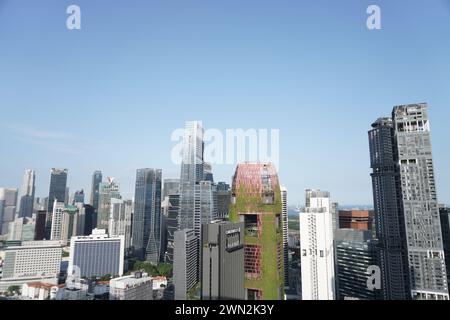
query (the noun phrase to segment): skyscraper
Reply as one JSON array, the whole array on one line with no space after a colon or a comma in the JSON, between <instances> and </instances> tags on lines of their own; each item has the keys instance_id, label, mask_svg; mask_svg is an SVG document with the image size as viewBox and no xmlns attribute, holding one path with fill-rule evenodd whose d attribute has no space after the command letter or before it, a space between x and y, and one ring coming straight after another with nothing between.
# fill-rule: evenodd
<instances>
[{"instance_id":1,"label":"skyscraper","mask_svg":"<svg viewBox=\"0 0 450 320\"><path fill-rule=\"evenodd\" d=\"M198 275L197 273L199 261L198 256L198 240L193 229L183 229L175 232L174 237L174 252L173 275L174 287L175 291L174 296L175 300L187 300L193 297L198 281Z\"/></svg>"},{"instance_id":2,"label":"skyscraper","mask_svg":"<svg viewBox=\"0 0 450 320\"><path fill-rule=\"evenodd\" d=\"M306 190L306 203L304 212L300 213L301 262L302 300L335 300L335 280L334 257L333 228L332 210L331 205L330 196L328 192L317 190Z\"/></svg>"},{"instance_id":3,"label":"skyscraper","mask_svg":"<svg viewBox=\"0 0 450 320\"><path fill-rule=\"evenodd\" d=\"M16 210L17 196L18 190L13 188L0 188L0 216L2 219L0 223L1 228L0 230L0 234L8 234L8 224L15 220Z\"/></svg>"},{"instance_id":4,"label":"skyscraper","mask_svg":"<svg viewBox=\"0 0 450 320\"><path fill-rule=\"evenodd\" d=\"M288 236L289 238L288 229L288 213L287 194L287 190L285 187L281 187L282 214L283 226L283 243L284 269L284 286L287 287L289 286L289 253Z\"/></svg>"},{"instance_id":5,"label":"skyscraper","mask_svg":"<svg viewBox=\"0 0 450 320\"><path fill-rule=\"evenodd\" d=\"M102 172L100 171L95 171L93 174L92 178L91 191L90 201L90 205L94 207L95 211L98 212L99 206L99 199L100 185L103 181L102 176Z\"/></svg>"},{"instance_id":6,"label":"skyscraper","mask_svg":"<svg viewBox=\"0 0 450 320\"><path fill-rule=\"evenodd\" d=\"M202 296L203 300L245 300L244 273L244 222L236 223L216 221L214 222L202 225L202 274L201 278Z\"/></svg>"},{"instance_id":7,"label":"skyscraper","mask_svg":"<svg viewBox=\"0 0 450 320\"><path fill-rule=\"evenodd\" d=\"M124 236L125 246L126 253L131 247L132 213L133 209L132 206L133 204L131 200L111 199L111 210L109 224L109 235L113 237L118 236Z\"/></svg>"},{"instance_id":8,"label":"skyscraper","mask_svg":"<svg viewBox=\"0 0 450 320\"><path fill-rule=\"evenodd\" d=\"M50 239L51 235L53 212L53 206L55 201L65 203L66 201L67 185L68 169L61 169L53 168L51 171L50 185L49 190L49 196L47 200L47 210L48 214L47 217L48 219L46 223L46 239Z\"/></svg>"},{"instance_id":9,"label":"skyscraper","mask_svg":"<svg viewBox=\"0 0 450 320\"><path fill-rule=\"evenodd\" d=\"M203 163L203 153L204 149L203 136L203 127L201 122L197 121L188 121L185 125L182 154L181 174L180 183L180 212L178 217L179 221L179 229L194 229L195 203L195 186L198 182L202 181L204 176Z\"/></svg>"},{"instance_id":10,"label":"skyscraper","mask_svg":"<svg viewBox=\"0 0 450 320\"><path fill-rule=\"evenodd\" d=\"M435 182L430 135L430 124L426 104L412 104L393 107L392 119L386 118L379 119L373 126L374 129L369 132L369 140L371 144L371 158L375 208L381 237L385 238L393 233L402 248L403 253L381 258L388 261L381 266L389 271L383 273L384 277L390 271L388 267L393 267L394 261L405 255L404 263L405 267L390 275L395 282L399 279L404 279L400 271L405 273L409 279L408 283L410 292L405 293L405 298L447 300L449 299L445 261ZM383 249L390 243L384 239ZM394 219L392 226L385 219ZM392 233L388 228L395 228ZM384 280L383 285L389 280Z\"/></svg>"},{"instance_id":11,"label":"skyscraper","mask_svg":"<svg viewBox=\"0 0 450 320\"><path fill-rule=\"evenodd\" d=\"M441 205L439 209L440 215L440 219L441 223L443 240L446 265L447 273L447 281L449 285L450 283L450 208L447 207L443 205Z\"/></svg>"},{"instance_id":12,"label":"skyscraper","mask_svg":"<svg viewBox=\"0 0 450 320\"><path fill-rule=\"evenodd\" d=\"M167 214L166 218L167 238L167 251L165 257L165 263L173 263L174 247L174 235L178 228L179 203L180 196L178 194L168 195Z\"/></svg>"},{"instance_id":13,"label":"skyscraper","mask_svg":"<svg viewBox=\"0 0 450 320\"><path fill-rule=\"evenodd\" d=\"M148 261L155 265L159 262L161 246L161 206L162 184L162 169L138 169L136 176L135 199L135 206L133 220L133 232L132 236L134 249L137 257L139 259Z\"/></svg>"},{"instance_id":14,"label":"skyscraper","mask_svg":"<svg viewBox=\"0 0 450 320\"><path fill-rule=\"evenodd\" d=\"M218 216L217 211L217 191L216 187L212 182L208 181L201 181L194 186L194 196L195 200L194 211L194 229L196 233L197 238L200 239L201 233L201 228L202 224L206 224L216 220Z\"/></svg>"},{"instance_id":15,"label":"skyscraper","mask_svg":"<svg viewBox=\"0 0 450 320\"><path fill-rule=\"evenodd\" d=\"M230 221L235 222L244 222L245 234L244 245L246 300L279 300L284 298L284 270L282 205L280 185L275 168L272 164L252 163L238 164L233 180L232 197L232 205L230 211Z\"/></svg>"},{"instance_id":16,"label":"skyscraper","mask_svg":"<svg viewBox=\"0 0 450 320\"><path fill-rule=\"evenodd\" d=\"M35 182L36 176L35 171L31 170L26 170L24 175L22 184L18 200L18 217L31 217L33 213L33 209L35 193Z\"/></svg>"},{"instance_id":17,"label":"skyscraper","mask_svg":"<svg viewBox=\"0 0 450 320\"><path fill-rule=\"evenodd\" d=\"M179 194L180 190L180 179L164 179L163 194L163 198L161 199L165 199L168 196L174 194Z\"/></svg>"},{"instance_id":18,"label":"skyscraper","mask_svg":"<svg viewBox=\"0 0 450 320\"><path fill-rule=\"evenodd\" d=\"M371 125L373 129L369 131L370 161L372 170L371 174L375 214L376 234L379 241L380 266L382 274L382 279L383 299L388 300L401 300L410 298L409 287L409 277L406 244L405 224L401 202L400 178L398 172L398 167L395 157L394 132L393 123L391 118L379 118L376 122Z\"/></svg>"},{"instance_id":19,"label":"skyscraper","mask_svg":"<svg viewBox=\"0 0 450 320\"><path fill-rule=\"evenodd\" d=\"M73 203L71 204L80 203L84 204L85 197L83 188L80 190L75 192L74 194Z\"/></svg>"},{"instance_id":20,"label":"skyscraper","mask_svg":"<svg viewBox=\"0 0 450 320\"><path fill-rule=\"evenodd\" d=\"M372 233L368 230L344 229L338 229L335 236L336 246L336 268L337 272L336 276L338 285L337 295L337 299L342 300L352 299L367 300L377 300L381 298L381 290L369 288L367 284L368 278L367 269L372 266L378 266L376 243L372 238Z\"/></svg>"},{"instance_id":21,"label":"skyscraper","mask_svg":"<svg viewBox=\"0 0 450 320\"><path fill-rule=\"evenodd\" d=\"M402 205L405 220L411 289L412 297L418 299L450 299L446 279L446 270L438 205L432 156L432 150L430 138L430 126L426 104L414 104L395 107L392 115L394 123L396 151L396 161L399 167L402 195Z\"/></svg>"},{"instance_id":22,"label":"skyscraper","mask_svg":"<svg viewBox=\"0 0 450 320\"><path fill-rule=\"evenodd\" d=\"M108 230L111 203L111 199L122 199L119 190L119 186L113 177L108 177L107 182L100 184L99 189L99 199L97 215L97 229L103 229Z\"/></svg>"},{"instance_id":23,"label":"skyscraper","mask_svg":"<svg viewBox=\"0 0 450 320\"><path fill-rule=\"evenodd\" d=\"M53 168L51 171L50 187L49 191L48 206L48 211L49 213L53 212L53 206L55 199L59 202L65 203L66 199L66 189L67 185L68 169L61 169Z\"/></svg>"}]
</instances>

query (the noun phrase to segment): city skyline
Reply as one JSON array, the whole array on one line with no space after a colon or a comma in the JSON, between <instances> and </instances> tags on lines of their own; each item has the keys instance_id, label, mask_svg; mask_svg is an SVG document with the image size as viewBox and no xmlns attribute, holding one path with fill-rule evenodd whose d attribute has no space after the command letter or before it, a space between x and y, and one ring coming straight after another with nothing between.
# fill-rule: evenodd
<instances>
[{"instance_id":1,"label":"city skyline","mask_svg":"<svg viewBox=\"0 0 450 320\"><path fill-rule=\"evenodd\" d=\"M117 177L124 199L133 197L135 169L149 167L163 168L163 179L179 178L179 166L170 162L170 154L174 144L170 139L171 133L189 120L202 120L206 129L280 129L280 179L289 191L289 205L302 204L304 189L319 188L330 191L340 204L372 205L367 133L372 121L396 105L427 102L429 106L438 200L443 203L450 203L450 171L446 162L450 154L446 137L446 120L450 115L450 97L445 94L450 82L448 77L450 46L443 41L450 33L448 19L450 12L447 2L376 1L382 11L382 30L369 31L366 27L368 1L350 1L344 6L335 1L303 2L286 1L281 5L268 1L214 3L205 1L177 2L177 11L169 3L136 1L129 5L122 1L107 4L107 14L102 2L76 1L83 13L82 30L69 32L65 26L67 1L29 3L6 0L0 2L0 37L3 49L0 53L0 102L3 112L0 143L8 147L7 156L0 159L0 186L20 188L24 170L36 170L36 197L47 196L51 167L69 169L68 182L71 192L83 188L89 195L92 172L102 169L103 175ZM215 180L230 183L235 165L213 165Z\"/></svg>"}]
</instances>

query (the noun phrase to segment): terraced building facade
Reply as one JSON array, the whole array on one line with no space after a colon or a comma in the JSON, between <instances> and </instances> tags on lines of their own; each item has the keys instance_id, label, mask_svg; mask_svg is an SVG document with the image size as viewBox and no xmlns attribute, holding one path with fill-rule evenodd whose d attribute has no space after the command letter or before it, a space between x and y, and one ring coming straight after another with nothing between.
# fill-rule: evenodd
<instances>
[{"instance_id":1,"label":"terraced building facade","mask_svg":"<svg viewBox=\"0 0 450 320\"><path fill-rule=\"evenodd\" d=\"M279 300L284 298L283 286L284 282L283 249L283 228L281 190L276 170L273 164L253 163L244 163L238 165L233 179L232 200L230 211L230 220L234 222L244 222L245 231L244 246L244 259L246 299L251 300Z\"/></svg>"}]
</instances>

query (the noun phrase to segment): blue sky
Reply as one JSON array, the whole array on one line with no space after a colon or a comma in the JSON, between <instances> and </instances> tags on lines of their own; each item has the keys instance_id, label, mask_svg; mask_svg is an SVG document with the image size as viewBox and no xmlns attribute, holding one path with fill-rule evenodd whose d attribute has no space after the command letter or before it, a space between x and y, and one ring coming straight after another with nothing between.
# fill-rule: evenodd
<instances>
[{"instance_id":1,"label":"blue sky","mask_svg":"<svg viewBox=\"0 0 450 320\"><path fill-rule=\"evenodd\" d=\"M179 168L171 162L170 153L174 143L169 139L172 131L183 126L185 120L202 120L206 128L280 129L280 180L288 188L290 204L303 203L304 189L313 187L330 191L334 200L344 204L372 204L367 134L371 123L379 116L389 115L394 105L421 102L429 102L439 201L450 204L450 185L448 125L450 114L450 0L400 0L394 1L334 0L282 1L266 0L147 0L70 0L0 0L0 143L2 150L0 160L0 186L18 188L25 168L37 169L37 195L48 195L49 171L52 166L68 168L70 190L84 188L89 191L92 171L100 168L106 176L115 176L120 183L125 197L132 197L136 167L161 167L166 178L179 177ZM71 4L80 5L82 13L82 30L70 31L66 28L66 8ZM370 31L366 28L366 10L369 4L379 4L382 15L382 30ZM230 181L235 166L214 166L216 180Z\"/></svg>"}]
</instances>

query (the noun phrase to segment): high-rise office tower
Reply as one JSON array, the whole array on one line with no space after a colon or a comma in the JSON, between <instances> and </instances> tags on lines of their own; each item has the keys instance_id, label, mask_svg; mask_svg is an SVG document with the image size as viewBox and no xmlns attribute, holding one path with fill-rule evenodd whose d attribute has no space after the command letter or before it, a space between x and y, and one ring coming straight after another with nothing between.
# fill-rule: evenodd
<instances>
[{"instance_id":1,"label":"high-rise office tower","mask_svg":"<svg viewBox=\"0 0 450 320\"><path fill-rule=\"evenodd\" d=\"M90 205L86 204L84 206L84 210L85 222L83 235L90 235L92 234L92 230L96 228L97 222L97 215L94 207Z\"/></svg>"},{"instance_id":2,"label":"high-rise office tower","mask_svg":"<svg viewBox=\"0 0 450 320\"><path fill-rule=\"evenodd\" d=\"M395 154L396 150L394 142L394 132L393 123L391 118L379 118L376 122L371 125L373 129L369 131L370 161L372 170L371 174L373 193L375 214L376 234L379 241L380 266L382 274L382 279L383 299L388 300L402 300L410 298L409 287L409 277L406 244L405 224L401 202L400 178L398 172L398 166Z\"/></svg>"},{"instance_id":3,"label":"high-rise office tower","mask_svg":"<svg viewBox=\"0 0 450 320\"><path fill-rule=\"evenodd\" d=\"M167 205L167 216L165 217L167 232L167 247L165 257L165 263L173 263L174 249L174 235L178 228L179 200L180 198L179 194L174 194L170 195L166 198L168 202Z\"/></svg>"},{"instance_id":4,"label":"high-rise office tower","mask_svg":"<svg viewBox=\"0 0 450 320\"><path fill-rule=\"evenodd\" d=\"M202 225L202 273L201 278L202 300L245 300L244 273L244 222L237 223L216 221L211 223Z\"/></svg>"},{"instance_id":5,"label":"high-rise office tower","mask_svg":"<svg viewBox=\"0 0 450 320\"><path fill-rule=\"evenodd\" d=\"M126 253L131 247L131 238L132 222L132 218L133 204L131 200L127 200L111 199L111 211L109 225L109 235L113 237L118 235L124 236L125 246Z\"/></svg>"},{"instance_id":6,"label":"high-rise office tower","mask_svg":"<svg viewBox=\"0 0 450 320\"><path fill-rule=\"evenodd\" d=\"M442 232L443 241L445 258L447 275L447 283L450 284L450 208L447 207L443 205L441 205L439 209Z\"/></svg>"},{"instance_id":7,"label":"high-rise office tower","mask_svg":"<svg viewBox=\"0 0 450 320\"><path fill-rule=\"evenodd\" d=\"M91 187L90 205L94 207L94 208L98 213L99 205L99 201L100 185L103 181L102 172L100 171L96 171L93 173Z\"/></svg>"},{"instance_id":8,"label":"high-rise office tower","mask_svg":"<svg viewBox=\"0 0 450 320\"><path fill-rule=\"evenodd\" d=\"M97 229L103 229L108 230L111 203L111 199L121 199L121 197L118 184L113 177L108 177L107 182L100 184L99 189L99 201L97 215Z\"/></svg>"},{"instance_id":9,"label":"high-rise office tower","mask_svg":"<svg viewBox=\"0 0 450 320\"><path fill-rule=\"evenodd\" d=\"M217 193L217 211L218 219L225 220L229 219L229 214L231 202L231 190L219 190L218 188Z\"/></svg>"},{"instance_id":10,"label":"high-rise office tower","mask_svg":"<svg viewBox=\"0 0 450 320\"><path fill-rule=\"evenodd\" d=\"M390 291L388 281L404 280L409 291L405 293L405 298L422 299L449 299L445 261L435 182L430 135L430 124L426 104L413 104L394 107L391 119L383 118L374 123L373 128L369 133L371 160L373 171L372 176L377 227L382 239L392 234L401 246L401 252L381 259L387 262L381 266L388 272L382 272L385 278L383 282ZM395 269L395 273L389 274L389 268L395 268L401 256L403 258L401 264L402 270ZM382 251L390 251L386 247L390 240L382 240ZM404 273L410 280L404 279L400 271ZM393 225L385 220L393 219ZM394 234L398 230L399 237ZM393 233L389 228L396 229Z\"/></svg>"},{"instance_id":11,"label":"high-rise office tower","mask_svg":"<svg viewBox=\"0 0 450 320\"><path fill-rule=\"evenodd\" d=\"M22 185L20 189L20 192L17 205L18 205L17 213L18 211L18 217L31 217L33 213L34 200L35 194L35 182L36 176L35 171L31 170L26 170L23 179Z\"/></svg>"},{"instance_id":12,"label":"high-rise office tower","mask_svg":"<svg viewBox=\"0 0 450 320\"><path fill-rule=\"evenodd\" d=\"M77 236L79 229L77 225L79 221L78 217L79 211L78 207L71 205L67 205L63 203L55 201L53 208L51 235L51 240L60 240L63 245L67 244L73 236Z\"/></svg>"},{"instance_id":13,"label":"high-rise office tower","mask_svg":"<svg viewBox=\"0 0 450 320\"><path fill-rule=\"evenodd\" d=\"M174 296L175 300L187 300L192 298L198 282L198 275L197 273L199 261L198 256L198 240L193 229L183 229L175 232L174 237L173 275L174 291L175 289Z\"/></svg>"},{"instance_id":14,"label":"high-rise office tower","mask_svg":"<svg viewBox=\"0 0 450 320\"><path fill-rule=\"evenodd\" d=\"M251 300L279 300L284 298L284 270L282 205L280 185L275 167L271 164L255 163L244 163L238 165L233 179L232 198L232 205L230 211L230 222L244 222L245 234L244 243L246 299Z\"/></svg>"},{"instance_id":15,"label":"high-rise office tower","mask_svg":"<svg viewBox=\"0 0 450 320\"><path fill-rule=\"evenodd\" d=\"M288 236L289 238L288 229L288 213L287 194L287 190L285 187L281 187L282 214L283 226L283 245L284 267L285 265L284 272L284 286L287 287L289 286L289 253Z\"/></svg>"},{"instance_id":16,"label":"high-rise office tower","mask_svg":"<svg viewBox=\"0 0 450 320\"><path fill-rule=\"evenodd\" d=\"M195 121L190 121L185 123L185 128L183 142L180 187L180 212L178 217L179 221L179 229L194 229L195 211L195 186L198 182L202 181L204 176L203 163L203 154L204 150L203 135L203 127L201 122Z\"/></svg>"},{"instance_id":17,"label":"high-rise office tower","mask_svg":"<svg viewBox=\"0 0 450 320\"><path fill-rule=\"evenodd\" d=\"M194 229L196 233L197 238L200 239L201 233L201 228L202 224L206 224L216 220L218 216L217 211L217 191L216 187L212 182L208 181L201 181L194 186L194 195L195 199L194 210Z\"/></svg>"},{"instance_id":18,"label":"high-rise office tower","mask_svg":"<svg viewBox=\"0 0 450 320\"><path fill-rule=\"evenodd\" d=\"M35 232L35 236L34 240L39 241L41 241L45 239L45 228L47 217L47 211L45 210L40 210L36 213Z\"/></svg>"},{"instance_id":19,"label":"high-rise office tower","mask_svg":"<svg viewBox=\"0 0 450 320\"><path fill-rule=\"evenodd\" d=\"M80 276L89 278L94 277L101 277L107 275L115 277L123 275L124 259L124 236L109 237L104 230L98 229L94 229L92 235L88 236L82 236L72 237L70 247L69 270L75 270L74 266L78 267L80 272Z\"/></svg>"},{"instance_id":20,"label":"high-rise office tower","mask_svg":"<svg viewBox=\"0 0 450 320\"><path fill-rule=\"evenodd\" d=\"M135 205L133 219L133 229L132 240L136 256L141 260L145 260L157 265L160 257L161 233L161 206L162 184L162 169L138 169L136 175L135 198Z\"/></svg>"},{"instance_id":21,"label":"high-rise office tower","mask_svg":"<svg viewBox=\"0 0 450 320\"><path fill-rule=\"evenodd\" d=\"M53 205L55 201L65 203L66 199L66 189L67 185L68 169L61 169L53 168L51 171L51 175L49 192L48 205L48 211L49 213L53 212Z\"/></svg>"},{"instance_id":22,"label":"high-rise office tower","mask_svg":"<svg viewBox=\"0 0 450 320\"><path fill-rule=\"evenodd\" d=\"M66 202L66 198L68 170L66 169L61 169L53 168L51 171L50 185L49 190L49 196L47 202L48 207L47 208L48 215L47 216L48 219L46 223L46 239L51 239L51 234L53 211L53 206L55 201L64 203Z\"/></svg>"},{"instance_id":23,"label":"high-rise office tower","mask_svg":"<svg viewBox=\"0 0 450 320\"><path fill-rule=\"evenodd\" d=\"M164 199L168 196L174 194L179 194L180 190L180 179L164 179L163 191L163 195L162 199Z\"/></svg>"},{"instance_id":24,"label":"high-rise office tower","mask_svg":"<svg viewBox=\"0 0 450 320\"><path fill-rule=\"evenodd\" d=\"M204 162L204 173L203 180L206 181L210 181L212 184L214 181L212 170L212 165L210 163Z\"/></svg>"},{"instance_id":25,"label":"high-rise office tower","mask_svg":"<svg viewBox=\"0 0 450 320\"><path fill-rule=\"evenodd\" d=\"M0 229L0 235L8 234L8 224L15 220L17 199L18 190L13 188L0 188L0 219L1 217L0 224L1 228Z\"/></svg>"},{"instance_id":26,"label":"high-rise office tower","mask_svg":"<svg viewBox=\"0 0 450 320\"><path fill-rule=\"evenodd\" d=\"M302 300L335 300L335 280L333 230L333 221L332 217L330 196L328 192L317 190L306 190L306 203L304 212L300 213L301 264L302 296Z\"/></svg>"},{"instance_id":27,"label":"high-rise office tower","mask_svg":"<svg viewBox=\"0 0 450 320\"><path fill-rule=\"evenodd\" d=\"M85 197L83 189L80 190L75 192L74 195L73 202L72 204L80 203L84 204Z\"/></svg>"},{"instance_id":28,"label":"high-rise office tower","mask_svg":"<svg viewBox=\"0 0 450 320\"><path fill-rule=\"evenodd\" d=\"M367 300L379 300L382 296L380 290L368 286L368 277L367 270L372 266L378 266L376 243L372 238L372 233L368 230L344 229L338 229L335 234L336 250L336 275L338 287L337 292L337 299L342 300L352 299Z\"/></svg>"}]
</instances>

